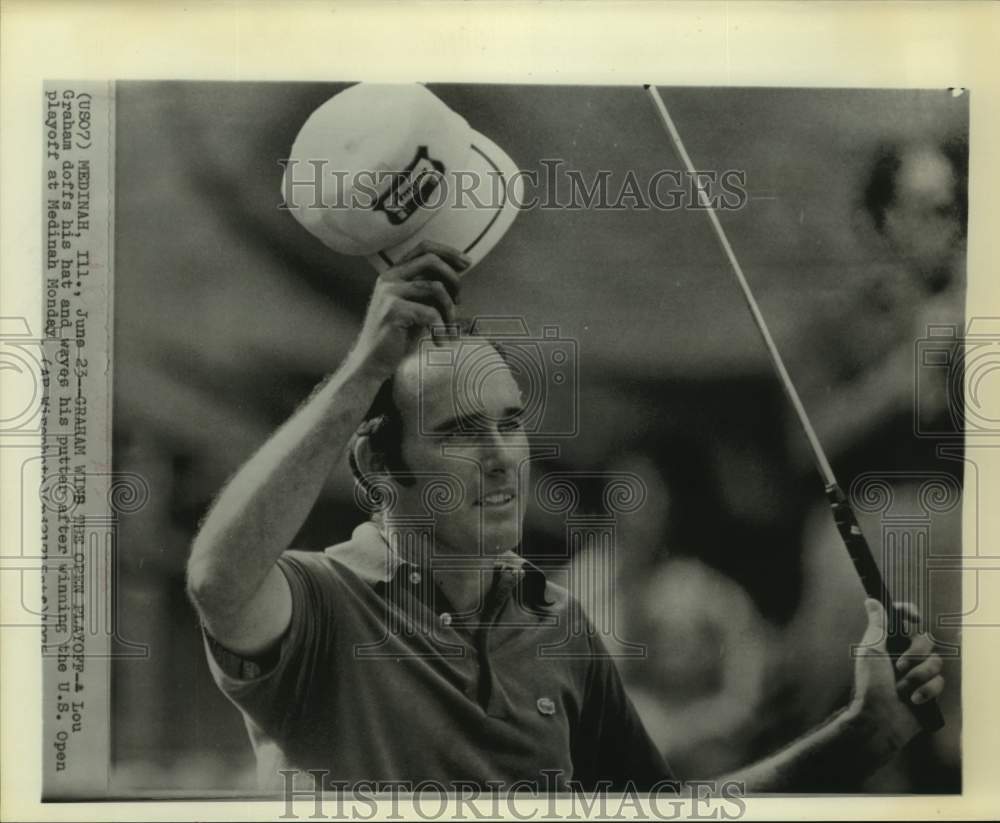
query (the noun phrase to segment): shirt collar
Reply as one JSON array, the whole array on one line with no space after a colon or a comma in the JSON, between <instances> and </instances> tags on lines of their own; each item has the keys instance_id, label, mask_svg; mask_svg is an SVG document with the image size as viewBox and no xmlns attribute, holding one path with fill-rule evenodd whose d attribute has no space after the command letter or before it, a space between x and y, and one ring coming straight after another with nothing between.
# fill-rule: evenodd
<instances>
[{"instance_id":1,"label":"shirt collar","mask_svg":"<svg viewBox=\"0 0 1000 823\"><path fill-rule=\"evenodd\" d=\"M381 582L389 582L402 564L406 562L385 542L374 523L366 522L355 528L349 541L326 548L325 555L343 564L364 581L372 585Z\"/></svg>"},{"instance_id":2,"label":"shirt collar","mask_svg":"<svg viewBox=\"0 0 1000 823\"><path fill-rule=\"evenodd\" d=\"M325 554L345 566L370 585L390 582L402 566L417 568L414 564L392 549L375 523L368 521L355 528L349 541L326 548ZM545 598L546 577L541 569L512 550L508 550L495 558L494 568L522 574L529 605L550 605Z\"/></svg>"}]
</instances>

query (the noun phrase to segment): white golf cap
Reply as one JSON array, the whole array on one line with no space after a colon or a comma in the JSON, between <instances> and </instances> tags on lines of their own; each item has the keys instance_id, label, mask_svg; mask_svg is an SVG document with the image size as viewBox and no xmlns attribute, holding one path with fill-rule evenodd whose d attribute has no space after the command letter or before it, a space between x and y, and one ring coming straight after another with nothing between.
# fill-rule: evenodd
<instances>
[{"instance_id":1,"label":"white golf cap","mask_svg":"<svg viewBox=\"0 0 1000 823\"><path fill-rule=\"evenodd\" d=\"M348 88L319 106L308 118L295 139L282 182L283 201L297 220L322 242L339 253L366 256L378 272L393 265L422 240L431 240L456 248L477 263L491 250L513 222L523 198L520 170L503 150L477 131L426 88L418 84L390 85L361 83Z\"/></svg>"}]
</instances>

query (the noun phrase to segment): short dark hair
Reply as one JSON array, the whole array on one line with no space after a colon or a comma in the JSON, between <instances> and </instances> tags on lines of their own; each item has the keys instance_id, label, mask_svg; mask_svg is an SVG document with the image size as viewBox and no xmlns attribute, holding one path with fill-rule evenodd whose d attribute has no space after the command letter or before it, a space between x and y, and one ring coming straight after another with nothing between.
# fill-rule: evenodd
<instances>
[{"instance_id":1,"label":"short dark hair","mask_svg":"<svg viewBox=\"0 0 1000 823\"><path fill-rule=\"evenodd\" d=\"M410 471L402 455L403 419L394 397L395 383L395 373L382 383L362 421L356 430L349 447L348 459L352 474L365 492L371 493L373 487L355 458L354 447L358 438L368 436L371 451L380 456L385 467L390 473L402 473L399 482L404 485L413 485L413 478L405 475ZM451 338L470 337L491 344L505 362L509 362L503 348L497 341L478 331L474 322L460 318L452 327Z\"/></svg>"},{"instance_id":2,"label":"short dark hair","mask_svg":"<svg viewBox=\"0 0 1000 823\"><path fill-rule=\"evenodd\" d=\"M907 147L899 143L885 143L876 148L863 196L864 204L876 228L880 233L884 231L886 212L896 201L896 182ZM948 160L953 172L955 181L954 207L962 236L966 235L968 208L967 183L968 175L968 142L963 136L953 136L933 146Z\"/></svg>"}]
</instances>

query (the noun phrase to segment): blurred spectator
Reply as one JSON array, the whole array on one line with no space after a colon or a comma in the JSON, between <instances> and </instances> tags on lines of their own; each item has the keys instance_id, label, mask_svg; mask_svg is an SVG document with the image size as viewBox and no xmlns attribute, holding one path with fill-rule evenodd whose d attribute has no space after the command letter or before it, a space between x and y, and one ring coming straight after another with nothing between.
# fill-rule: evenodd
<instances>
[{"instance_id":1,"label":"blurred spectator","mask_svg":"<svg viewBox=\"0 0 1000 823\"><path fill-rule=\"evenodd\" d=\"M761 730L778 725L784 718L779 713L761 714L762 703L776 684L766 679L774 653L774 631L762 617L744 587L695 557L672 557L676 496L654 459L634 451L615 460L608 468L608 476L623 472L640 479L645 489L646 503L635 512L618 516L611 564L598 549L587 547L573 558L570 580L590 583L575 592L616 661L638 711L652 737L678 773L706 777L726 771L767 752L758 746ZM602 618L613 607L613 622Z\"/></svg>"},{"instance_id":2,"label":"blurred spectator","mask_svg":"<svg viewBox=\"0 0 1000 823\"><path fill-rule=\"evenodd\" d=\"M937 382L922 382L918 396L914 378L916 342L927 337L930 326L962 326L964 319L965 280L964 245L967 221L967 143L955 137L938 144L924 141L879 146L862 190L864 210L889 259L887 265L874 267L865 287L848 294L825 319L809 318L812 345L803 348L794 372L821 442L831 458L849 460L860 452L870 461L872 443L880 451L893 452L884 435L910 436L916 403L920 404L921 419L942 422L951 416L960 419L961 392L949 395L945 369ZM805 468L812 458L797 430L793 434L800 465ZM894 451L912 454L914 444L910 438L907 449Z\"/></svg>"},{"instance_id":3,"label":"blurred spectator","mask_svg":"<svg viewBox=\"0 0 1000 823\"><path fill-rule=\"evenodd\" d=\"M776 748L761 744L761 735L784 724L788 717L767 701L780 693L782 684L770 677L775 651L775 629L762 618L743 587L695 558L668 560L629 595L635 612L632 624L648 648L648 658L627 667L627 688L651 735L678 773L708 777L723 773Z\"/></svg>"},{"instance_id":4,"label":"blurred spectator","mask_svg":"<svg viewBox=\"0 0 1000 823\"><path fill-rule=\"evenodd\" d=\"M956 268L962 265L960 257L967 227L967 195L968 147L963 139L953 138L936 145L924 142L903 146L892 144L879 147L864 193L865 206L876 228L919 278L926 293L936 293L954 284Z\"/></svg>"}]
</instances>

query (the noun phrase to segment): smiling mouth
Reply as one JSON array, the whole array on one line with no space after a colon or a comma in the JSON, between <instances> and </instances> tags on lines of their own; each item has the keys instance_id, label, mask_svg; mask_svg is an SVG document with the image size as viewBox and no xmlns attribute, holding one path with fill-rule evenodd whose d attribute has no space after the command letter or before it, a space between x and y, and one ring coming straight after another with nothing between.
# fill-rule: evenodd
<instances>
[{"instance_id":1,"label":"smiling mouth","mask_svg":"<svg viewBox=\"0 0 1000 823\"><path fill-rule=\"evenodd\" d=\"M513 493L500 491L491 493L479 499L476 503L477 506L486 507L501 507L510 504L514 499Z\"/></svg>"}]
</instances>

